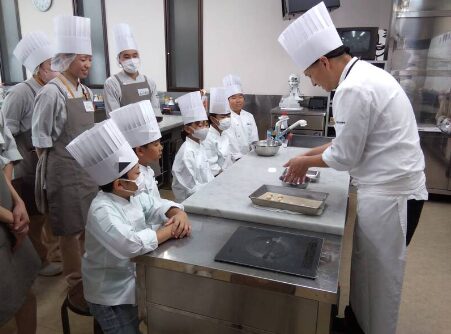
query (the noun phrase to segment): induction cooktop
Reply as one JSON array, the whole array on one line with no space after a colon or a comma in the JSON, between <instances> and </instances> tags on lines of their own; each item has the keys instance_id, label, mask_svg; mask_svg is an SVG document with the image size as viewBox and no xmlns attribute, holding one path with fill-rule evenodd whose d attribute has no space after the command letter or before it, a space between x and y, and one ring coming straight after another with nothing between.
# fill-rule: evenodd
<instances>
[{"instance_id":1,"label":"induction cooktop","mask_svg":"<svg viewBox=\"0 0 451 334\"><path fill-rule=\"evenodd\" d=\"M242 226L238 228L215 257L215 261L231 263L246 266L299 276L311 278L313 279L317 277L317 270L322 249L323 239L304 235L293 232L282 232L273 230Z\"/></svg>"}]
</instances>

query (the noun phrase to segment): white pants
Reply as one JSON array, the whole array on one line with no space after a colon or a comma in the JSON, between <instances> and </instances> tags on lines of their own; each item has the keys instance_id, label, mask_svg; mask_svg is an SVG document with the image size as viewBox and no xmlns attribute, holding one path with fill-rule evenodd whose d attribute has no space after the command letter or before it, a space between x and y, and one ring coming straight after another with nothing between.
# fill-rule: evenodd
<instances>
[{"instance_id":1,"label":"white pants","mask_svg":"<svg viewBox=\"0 0 451 334\"><path fill-rule=\"evenodd\" d=\"M394 196L379 194L371 194L367 192L358 191L357 220L355 228L351 272L350 299L352 308L361 327L366 334L395 334L398 318L405 264L406 243L405 239L407 222L407 196Z\"/></svg>"}]
</instances>

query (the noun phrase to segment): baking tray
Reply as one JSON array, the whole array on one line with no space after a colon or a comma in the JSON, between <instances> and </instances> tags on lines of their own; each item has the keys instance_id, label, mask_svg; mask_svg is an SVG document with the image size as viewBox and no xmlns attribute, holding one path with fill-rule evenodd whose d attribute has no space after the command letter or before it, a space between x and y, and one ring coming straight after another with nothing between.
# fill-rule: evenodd
<instances>
[{"instance_id":1,"label":"baking tray","mask_svg":"<svg viewBox=\"0 0 451 334\"><path fill-rule=\"evenodd\" d=\"M311 215L321 215L324 210L326 200L328 196L328 193L312 191L290 187L267 185L263 185L251 194L249 196L252 202L257 205L296 212ZM321 203L318 207L314 207L299 205L277 202L259 198L259 197L267 192L271 192L283 195L287 195L314 200L320 201Z\"/></svg>"}]
</instances>

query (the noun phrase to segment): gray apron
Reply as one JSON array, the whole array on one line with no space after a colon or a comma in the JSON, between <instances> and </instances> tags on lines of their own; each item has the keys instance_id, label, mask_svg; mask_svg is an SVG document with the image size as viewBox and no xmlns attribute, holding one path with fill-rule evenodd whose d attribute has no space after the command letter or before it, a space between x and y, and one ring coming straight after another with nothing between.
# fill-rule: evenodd
<instances>
[{"instance_id":1,"label":"gray apron","mask_svg":"<svg viewBox=\"0 0 451 334\"><path fill-rule=\"evenodd\" d=\"M120 85L121 93L120 106L122 107L127 105L145 100L151 100L151 94L152 92L148 83L146 76L144 76L145 80L142 82L127 84L124 85L120 80L118 75L114 75ZM161 170L159 162L152 162L150 165L154 172L157 177L161 174ZM145 92L147 88L148 93L144 95L138 92Z\"/></svg>"},{"instance_id":2,"label":"gray apron","mask_svg":"<svg viewBox=\"0 0 451 334\"><path fill-rule=\"evenodd\" d=\"M25 239L20 247L13 253L12 248L15 242L15 238L5 223L0 222L0 267L2 271L0 278L0 327L10 320L23 304L27 296L29 290L38 274L41 264L40 260L37 254L28 238ZM8 210L12 210L13 204L10 192L3 173L0 170L0 205Z\"/></svg>"},{"instance_id":3,"label":"gray apron","mask_svg":"<svg viewBox=\"0 0 451 334\"><path fill-rule=\"evenodd\" d=\"M19 193L25 203L28 214L33 215L40 214L36 207L34 193L36 169L38 158L33 146L31 128L28 131L19 133L14 137L19 151L23 158L18 164L14 166L14 173L19 188ZM30 84L26 82L23 83L29 87L32 92L33 96L36 96L36 92Z\"/></svg>"},{"instance_id":4,"label":"gray apron","mask_svg":"<svg viewBox=\"0 0 451 334\"><path fill-rule=\"evenodd\" d=\"M126 84L124 85L122 81L120 80L118 75L115 75L115 77L118 81L120 85L121 93L120 106L122 107L127 105L145 100L151 100L151 90L146 77L144 76L145 80L142 82ZM147 94L143 94L146 92L147 90Z\"/></svg>"},{"instance_id":5,"label":"gray apron","mask_svg":"<svg viewBox=\"0 0 451 334\"><path fill-rule=\"evenodd\" d=\"M53 147L48 149L48 153L46 171L46 186L49 215L49 223L55 236L64 236L76 234L83 231L86 223L87 215L91 202L98 192L98 188L95 182L76 161L65 148L75 137L94 126L94 113L85 111L84 103L85 99L83 97L77 98L68 98L66 94L57 84L51 82L48 84L54 84L66 98L66 102L67 119L63 129L59 137L54 143Z\"/></svg>"}]
</instances>

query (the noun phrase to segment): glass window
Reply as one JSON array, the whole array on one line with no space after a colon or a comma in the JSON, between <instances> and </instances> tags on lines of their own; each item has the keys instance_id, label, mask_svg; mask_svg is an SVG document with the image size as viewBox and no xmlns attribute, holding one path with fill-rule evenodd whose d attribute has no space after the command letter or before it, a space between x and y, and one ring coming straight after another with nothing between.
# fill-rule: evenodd
<instances>
[{"instance_id":1,"label":"glass window","mask_svg":"<svg viewBox=\"0 0 451 334\"><path fill-rule=\"evenodd\" d=\"M0 82L10 85L21 82L26 78L25 68L23 68L21 64L13 54L14 49L21 38L20 25L18 17L18 9L16 0L1 0L0 5Z\"/></svg>"},{"instance_id":2,"label":"glass window","mask_svg":"<svg viewBox=\"0 0 451 334\"><path fill-rule=\"evenodd\" d=\"M203 85L203 73L202 16L202 0L165 0L166 30L167 78L167 91L189 91L201 89Z\"/></svg>"},{"instance_id":3,"label":"glass window","mask_svg":"<svg viewBox=\"0 0 451 334\"><path fill-rule=\"evenodd\" d=\"M74 15L75 15L91 18L91 32L93 59L93 65L90 70L89 75L85 82L90 88L103 88L103 84L110 74L108 52L107 37L104 0L74 0Z\"/></svg>"}]
</instances>

